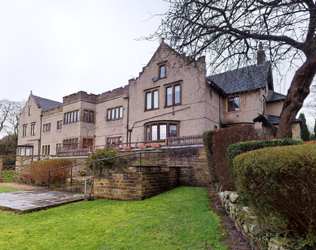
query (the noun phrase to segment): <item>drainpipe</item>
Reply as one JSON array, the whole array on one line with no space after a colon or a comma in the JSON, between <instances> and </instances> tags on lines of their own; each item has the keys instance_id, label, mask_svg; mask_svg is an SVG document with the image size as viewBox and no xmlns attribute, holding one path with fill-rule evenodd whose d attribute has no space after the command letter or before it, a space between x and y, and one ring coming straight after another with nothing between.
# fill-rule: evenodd
<instances>
[{"instance_id":1,"label":"drainpipe","mask_svg":"<svg viewBox=\"0 0 316 250\"><path fill-rule=\"evenodd\" d=\"M219 95L219 128L221 128L221 98Z\"/></svg>"},{"instance_id":2,"label":"drainpipe","mask_svg":"<svg viewBox=\"0 0 316 250\"><path fill-rule=\"evenodd\" d=\"M127 118L126 133L126 146L128 146L129 139L128 137L129 133L128 135L129 131L129 92L126 92L126 97L125 97L127 100Z\"/></svg>"},{"instance_id":3,"label":"drainpipe","mask_svg":"<svg viewBox=\"0 0 316 250\"><path fill-rule=\"evenodd\" d=\"M40 115L40 128L39 126L40 134L39 133L40 137L38 141L38 160L40 160L41 145L41 138L42 124L42 115Z\"/></svg>"}]
</instances>

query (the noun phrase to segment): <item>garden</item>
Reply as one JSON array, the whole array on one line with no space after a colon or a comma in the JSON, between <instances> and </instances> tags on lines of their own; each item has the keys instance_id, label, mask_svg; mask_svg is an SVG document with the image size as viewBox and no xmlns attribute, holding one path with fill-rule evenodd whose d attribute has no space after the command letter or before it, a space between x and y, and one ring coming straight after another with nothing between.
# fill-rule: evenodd
<instances>
[{"instance_id":1,"label":"garden","mask_svg":"<svg viewBox=\"0 0 316 250\"><path fill-rule=\"evenodd\" d=\"M221 219L209 209L209 197L204 188L181 187L143 201L119 201L102 199L89 202L80 202L28 214L18 215L0 211L0 249L107 249L225 249L229 248L222 241L226 236L225 230L221 225ZM0 191L10 191L0 187Z\"/></svg>"}]
</instances>

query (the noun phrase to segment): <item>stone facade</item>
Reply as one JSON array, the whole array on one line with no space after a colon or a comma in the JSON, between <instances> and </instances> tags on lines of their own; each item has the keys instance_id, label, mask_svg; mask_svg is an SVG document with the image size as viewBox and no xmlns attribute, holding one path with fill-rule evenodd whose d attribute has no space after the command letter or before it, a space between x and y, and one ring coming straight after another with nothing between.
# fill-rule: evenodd
<instances>
[{"instance_id":1,"label":"stone facade","mask_svg":"<svg viewBox=\"0 0 316 250\"><path fill-rule=\"evenodd\" d=\"M179 54L162 41L160 45L148 63L139 74L139 76L128 81L128 85L96 95L82 91L63 97L62 104L30 94L20 118L17 155L23 155L27 149L28 155L56 155L58 148L68 149L101 148L111 145L119 145L123 147L126 142L138 143L159 142L163 144L168 137L178 137L202 134L205 131L231 125L248 124L255 125L253 119L259 114L279 115L284 101L284 95L274 93L273 88L272 73L265 73L265 78L259 87L250 91L234 92L227 93L218 85L211 84L206 71L207 67L204 56L192 61L189 57ZM229 99L238 98L238 109L232 110L228 107ZM247 86L251 86L252 82L248 78L249 83L243 83ZM257 66L253 69L257 70L261 67ZM261 124L255 126L260 128Z\"/></svg>"}]
</instances>

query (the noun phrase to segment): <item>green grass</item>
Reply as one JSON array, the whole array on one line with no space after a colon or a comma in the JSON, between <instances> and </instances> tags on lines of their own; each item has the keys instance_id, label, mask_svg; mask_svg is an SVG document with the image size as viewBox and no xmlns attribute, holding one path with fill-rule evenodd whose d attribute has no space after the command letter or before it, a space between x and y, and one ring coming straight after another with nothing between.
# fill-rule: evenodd
<instances>
[{"instance_id":1,"label":"green grass","mask_svg":"<svg viewBox=\"0 0 316 250\"><path fill-rule=\"evenodd\" d=\"M15 170L3 170L2 173L2 178L3 182L13 182L13 180L14 176L18 175L15 173Z\"/></svg>"},{"instance_id":2,"label":"green grass","mask_svg":"<svg viewBox=\"0 0 316 250\"><path fill-rule=\"evenodd\" d=\"M14 188L8 187L0 187L0 193L11 192L16 191L20 191L21 189Z\"/></svg>"},{"instance_id":3,"label":"green grass","mask_svg":"<svg viewBox=\"0 0 316 250\"><path fill-rule=\"evenodd\" d=\"M227 245L220 241L226 234L220 223L220 218L208 209L209 198L206 191L202 188L182 187L143 201L132 201L96 200L92 202L80 202L58 207L29 214L17 215L0 211L0 249L118 249L227 249Z\"/></svg>"}]
</instances>

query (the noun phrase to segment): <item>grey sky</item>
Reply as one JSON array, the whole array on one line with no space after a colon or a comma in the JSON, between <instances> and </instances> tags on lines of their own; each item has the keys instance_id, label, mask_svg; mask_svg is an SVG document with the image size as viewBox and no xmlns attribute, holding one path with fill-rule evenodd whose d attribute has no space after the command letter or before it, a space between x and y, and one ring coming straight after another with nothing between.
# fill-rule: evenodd
<instances>
[{"instance_id":1,"label":"grey sky","mask_svg":"<svg viewBox=\"0 0 316 250\"><path fill-rule=\"evenodd\" d=\"M159 44L159 42L135 41L135 39L148 35L156 30L161 21L160 17L151 18L151 14L160 14L166 12L169 4L161 0L89 0L0 0L0 99L4 98L16 101L27 100L31 89L35 95L62 102L62 97L82 90L91 93L98 94L127 84L129 79L136 76L148 62ZM277 86L278 82L274 71L276 90L286 94L290 79L286 87Z\"/></svg>"},{"instance_id":2,"label":"grey sky","mask_svg":"<svg viewBox=\"0 0 316 250\"><path fill-rule=\"evenodd\" d=\"M136 76L146 64L159 44L157 42L137 41L133 40L155 31L161 21L159 17L150 19L151 14L164 13L168 8L168 4L161 0L139 0L135 1L127 0L112 1L108 0L52 0L48 1L24 0L17 1L13 0L0 0L0 99L5 98L18 101L26 100L31 90L36 95L58 101L62 101L63 96L82 90L91 93L98 94L120 86L126 85L129 79Z\"/></svg>"}]
</instances>

